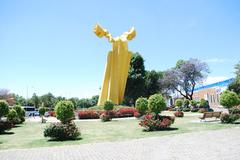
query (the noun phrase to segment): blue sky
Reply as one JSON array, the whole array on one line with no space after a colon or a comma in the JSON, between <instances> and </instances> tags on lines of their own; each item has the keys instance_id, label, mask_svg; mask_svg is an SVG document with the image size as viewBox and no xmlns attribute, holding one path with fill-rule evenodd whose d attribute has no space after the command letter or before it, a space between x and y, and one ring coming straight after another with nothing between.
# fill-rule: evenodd
<instances>
[{"instance_id":1,"label":"blue sky","mask_svg":"<svg viewBox=\"0 0 240 160\"><path fill-rule=\"evenodd\" d=\"M27 87L29 96L34 92L41 95L50 91L54 94L69 97L89 97L99 93L99 88L101 85L107 53L111 48L111 44L105 39L99 39L92 31L94 25L98 22L104 27L108 29L114 36L118 36L133 26L136 28L137 34L136 38L129 42L129 50L140 53L144 57L146 69L165 70L175 65L176 61L179 59L197 58L208 63L211 71L207 83L213 82L233 77L234 66L240 59L240 2L237 0L226 1L220 0L201 0L189 1L181 0L141 1L137 0L105 1L92 0L84 1L39 0L33 1L4 0L0 2L0 65L1 69L0 88L6 88L25 97L27 94Z\"/></svg>"}]
</instances>

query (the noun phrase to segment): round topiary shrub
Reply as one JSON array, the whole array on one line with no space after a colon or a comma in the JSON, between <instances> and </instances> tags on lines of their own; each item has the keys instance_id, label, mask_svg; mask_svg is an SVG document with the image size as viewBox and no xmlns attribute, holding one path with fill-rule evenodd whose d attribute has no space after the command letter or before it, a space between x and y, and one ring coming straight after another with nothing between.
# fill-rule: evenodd
<instances>
[{"instance_id":1,"label":"round topiary shrub","mask_svg":"<svg viewBox=\"0 0 240 160\"><path fill-rule=\"evenodd\" d=\"M101 121L104 122L111 121L111 119L112 119L110 115L105 113L102 113L100 116Z\"/></svg>"},{"instance_id":2,"label":"round topiary shrub","mask_svg":"<svg viewBox=\"0 0 240 160\"><path fill-rule=\"evenodd\" d=\"M41 121L43 124L45 122L43 117L45 113L47 110L47 108L45 107L40 107L39 109L39 113L41 117L42 120Z\"/></svg>"},{"instance_id":3,"label":"round topiary shrub","mask_svg":"<svg viewBox=\"0 0 240 160\"><path fill-rule=\"evenodd\" d=\"M59 119L62 123L66 123L72 120L73 118L74 120L74 106L72 102L70 101L59 101L55 107L55 110L57 119Z\"/></svg>"},{"instance_id":4,"label":"round topiary shrub","mask_svg":"<svg viewBox=\"0 0 240 160\"><path fill-rule=\"evenodd\" d=\"M1 117L6 116L7 115L9 111L9 107L7 102L3 100L0 100L0 119L1 121Z\"/></svg>"},{"instance_id":5,"label":"round topiary shrub","mask_svg":"<svg viewBox=\"0 0 240 160\"><path fill-rule=\"evenodd\" d=\"M111 100L107 100L106 102L105 100L104 106L104 110L109 111L109 110L113 110L114 106L114 104Z\"/></svg>"},{"instance_id":6,"label":"round topiary shrub","mask_svg":"<svg viewBox=\"0 0 240 160\"><path fill-rule=\"evenodd\" d=\"M7 116L7 120L13 124L14 125L20 123L20 120L17 113L14 109L11 109L8 114Z\"/></svg>"},{"instance_id":7,"label":"round topiary shrub","mask_svg":"<svg viewBox=\"0 0 240 160\"><path fill-rule=\"evenodd\" d=\"M177 99L175 102L175 106L180 107L182 107L183 103L183 100L181 99Z\"/></svg>"},{"instance_id":8,"label":"round topiary shrub","mask_svg":"<svg viewBox=\"0 0 240 160\"><path fill-rule=\"evenodd\" d=\"M25 120L25 110L19 105L15 105L13 108L17 113L19 120L20 118L20 123L23 123Z\"/></svg>"},{"instance_id":9,"label":"round topiary shrub","mask_svg":"<svg viewBox=\"0 0 240 160\"><path fill-rule=\"evenodd\" d=\"M240 115L236 114L232 114L222 113L220 119L222 123L233 123L240 118Z\"/></svg>"},{"instance_id":10,"label":"round topiary shrub","mask_svg":"<svg viewBox=\"0 0 240 160\"><path fill-rule=\"evenodd\" d=\"M144 115L146 112L148 108L148 102L147 98L139 98L137 99L135 104L136 108L141 115Z\"/></svg>"},{"instance_id":11,"label":"round topiary shrub","mask_svg":"<svg viewBox=\"0 0 240 160\"><path fill-rule=\"evenodd\" d=\"M54 123L50 124L46 129L45 127L44 133L44 137L49 137L54 140L73 140L77 139L80 135L80 132L77 127L75 123L73 122L70 122L66 123Z\"/></svg>"},{"instance_id":12,"label":"round topiary shrub","mask_svg":"<svg viewBox=\"0 0 240 160\"><path fill-rule=\"evenodd\" d=\"M206 107L208 104L208 103L205 99L201 99L199 104L201 108L202 107Z\"/></svg>"},{"instance_id":13,"label":"round topiary shrub","mask_svg":"<svg viewBox=\"0 0 240 160\"><path fill-rule=\"evenodd\" d=\"M151 96L150 96L148 100L148 107L149 111L154 113L157 114L162 113L160 112L166 109L166 103L164 97L160 94L155 94Z\"/></svg>"},{"instance_id":14,"label":"round topiary shrub","mask_svg":"<svg viewBox=\"0 0 240 160\"><path fill-rule=\"evenodd\" d=\"M240 101L237 94L234 92L230 91L226 90L228 91L225 91L221 94L220 99L220 104L229 110L231 108L234 106L238 105Z\"/></svg>"},{"instance_id":15,"label":"round topiary shrub","mask_svg":"<svg viewBox=\"0 0 240 160\"><path fill-rule=\"evenodd\" d=\"M185 99L184 102L184 107L189 107L190 101L191 100Z\"/></svg>"},{"instance_id":16,"label":"round topiary shrub","mask_svg":"<svg viewBox=\"0 0 240 160\"><path fill-rule=\"evenodd\" d=\"M195 100L191 100L190 103L192 107L196 107L197 105L197 101Z\"/></svg>"}]
</instances>

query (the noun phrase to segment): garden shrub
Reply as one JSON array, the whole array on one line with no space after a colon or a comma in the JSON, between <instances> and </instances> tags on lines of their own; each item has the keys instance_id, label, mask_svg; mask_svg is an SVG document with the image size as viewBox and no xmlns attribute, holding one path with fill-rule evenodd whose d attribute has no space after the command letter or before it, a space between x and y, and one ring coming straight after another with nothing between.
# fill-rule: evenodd
<instances>
[{"instance_id":1,"label":"garden shrub","mask_svg":"<svg viewBox=\"0 0 240 160\"><path fill-rule=\"evenodd\" d=\"M172 123L173 125L174 121L174 117L168 116L157 115L153 113L151 114L146 114L143 118L139 123L140 126L144 127L144 130L147 131L163 130L169 128Z\"/></svg>"},{"instance_id":2,"label":"garden shrub","mask_svg":"<svg viewBox=\"0 0 240 160\"><path fill-rule=\"evenodd\" d=\"M4 100L0 100L0 119L1 121L1 117L6 116L7 115L9 111L9 107L7 102Z\"/></svg>"},{"instance_id":3,"label":"garden shrub","mask_svg":"<svg viewBox=\"0 0 240 160\"><path fill-rule=\"evenodd\" d=\"M103 108L105 109L103 110L110 111L108 110L113 110L114 104L111 100L107 100L104 104Z\"/></svg>"},{"instance_id":4,"label":"garden shrub","mask_svg":"<svg viewBox=\"0 0 240 160\"><path fill-rule=\"evenodd\" d=\"M183 100L181 99L177 99L175 102L175 106L180 107L182 107L183 103Z\"/></svg>"},{"instance_id":5,"label":"garden shrub","mask_svg":"<svg viewBox=\"0 0 240 160\"><path fill-rule=\"evenodd\" d=\"M39 109L39 113L41 117L42 120L41 121L43 124L45 122L43 118L44 115L47 110L48 109L44 107L40 107Z\"/></svg>"},{"instance_id":6,"label":"garden shrub","mask_svg":"<svg viewBox=\"0 0 240 160\"><path fill-rule=\"evenodd\" d=\"M126 108L122 108L116 111L118 114L119 112L119 117L133 117L135 112L138 112L136 108L130 107L124 107Z\"/></svg>"},{"instance_id":7,"label":"garden shrub","mask_svg":"<svg viewBox=\"0 0 240 160\"><path fill-rule=\"evenodd\" d=\"M200 113L209 112L205 109L203 108L201 108L197 111Z\"/></svg>"},{"instance_id":8,"label":"garden shrub","mask_svg":"<svg viewBox=\"0 0 240 160\"><path fill-rule=\"evenodd\" d=\"M150 96L148 100L148 107L149 111L154 113L157 114L162 113L160 112L166 109L166 103L164 97L160 94L155 94L151 96Z\"/></svg>"},{"instance_id":9,"label":"garden shrub","mask_svg":"<svg viewBox=\"0 0 240 160\"><path fill-rule=\"evenodd\" d=\"M144 115L146 112L148 108L148 103L147 98L141 98L143 97L137 99L135 104L136 108L141 115Z\"/></svg>"},{"instance_id":10,"label":"garden shrub","mask_svg":"<svg viewBox=\"0 0 240 160\"><path fill-rule=\"evenodd\" d=\"M222 123L233 123L240 118L240 116L237 114L232 114L222 113L220 119Z\"/></svg>"},{"instance_id":11,"label":"garden shrub","mask_svg":"<svg viewBox=\"0 0 240 160\"><path fill-rule=\"evenodd\" d=\"M229 113L232 114L240 114L240 106L236 106L234 107L229 109Z\"/></svg>"},{"instance_id":12,"label":"garden shrub","mask_svg":"<svg viewBox=\"0 0 240 160\"><path fill-rule=\"evenodd\" d=\"M45 127L44 133L44 137L49 137L54 140L72 140L76 139L80 136L80 132L77 127L75 123L72 120L71 122L63 123L54 123L50 124L46 129Z\"/></svg>"},{"instance_id":13,"label":"garden shrub","mask_svg":"<svg viewBox=\"0 0 240 160\"><path fill-rule=\"evenodd\" d=\"M110 115L105 113L102 113L100 116L101 121L104 122L111 121L112 119Z\"/></svg>"},{"instance_id":14,"label":"garden shrub","mask_svg":"<svg viewBox=\"0 0 240 160\"><path fill-rule=\"evenodd\" d=\"M233 107L238 105L240 101L237 94L234 92L226 90L226 91L223 92L220 97L220 104L224 106L225 108L229 109Z\"/></svg>"},{"instance_id":15,"label":"garden shrub","mask_svg":"<svg viewBox=\"0 0 240 160\"><path fill-rule=\"evenodd\" d=\"M185 114L181 111L176 111L175 113L174 111L174 116L177 117L183 117L184 115Z\"/></svg>"},{"instance_id":16,"label":"garden shrub","mask_svg":"<svg viewBox=\"0 0 240 160\"><path fill-rule=\"evenodd\" d=\"M54 117L56 117L56 115L55 111L48 111L49 116Z\"/></svg>"},{"instance_id":17,"label":"garden shrub","mask_svg":"<svg viewBox=\"0 0 240 160\"><path fill-rule=\"evenodd\" d=\"M201 99L199 105L201 106L199 107L204 107L208 105L207 101L205 99Z\"/></svg>"},{"instance_id":18,"label":"garden shrub","mask_svg":"<svg viewBox=\"0 0 240 160\"><path fill-rule=\"evenodd\" d=\"M196 107L197 105L197 101L195 100L191 100L190 103L192 107Z\"/></svg>"},{"instance_id":19,"label":"garden shrub","mask_svg":"<svg viewBox=\"0 0 240 160\"><path fill-rule=\"evenodd\" d=\"M78 112L78 118L81 119L98 119L100 116L104 111L100 110L82 110Z\"/></svg>"},{"instance_id":20,"label":"garden shrub","mask_svg":"<svg viewBox=\"0 0 240 160\"><path fill-rule=\"evenodd\" d=\"M14 125L17 124L19 124L21 120L19 118L17 112L13 109L11 109L8 114L7 116L7 120Z\"/></svg>"},{"instance_id":21,"label":"garden shrub","mask_svg":"<svg viewBox=\"0 0 240 160\"><path fill-rule=\"evenodd\" d=\"M73 118L74 120L74 106L72 102L70 101L59 101L56 106L55 109L57 119L59 119L62 123L66 123L72 120Z\"/></svg>"},{"instance_id":22,"label":"garden shrub","mask_svg":"<svg viewBox=\"0 0 240 160\"><path fill-rule=\"evenodd\" d=\"M192 109L191 107L191 112L198 112L200 110L198 108L194 107Z\"/></svg>"},{"instance_id":23,"label":"garden shrub","mask_svg":"<svg viewBox=\"0 0 240 160\"><path fill-rule=\"evenodd\" d=\"M13 126L11 122L7 121L0 121L0 134L8 130L10 130Z\"/></svg>"},{"instance_id":24,"label":"garden shrub","mask_svg":"<svg viewBox=\"0 0 240 160\"><path fill-rule=\"evenodd\" d=\"M189 107L190 101L187 99L185 99L184 102L184 107Z\"/></svg>"},{"instance_id":25,"label":"garden shrub","mask_svg":"<svg viewBox=\"0 0 240 160\"><path fill-rule=\"evenodd\" d=\"M190 108L183 108L183 112L189 112L190 110Z\"/></svg>"},{"instance_id":26,"label":"garden shrub","mask_svg":"<svg viewBox=\"0 0 240 160\"><path fill-rule=\"evenodd\" d=\"M16 105L12 108L17 112L18 117L20 121L20 123L23 123L25 120L25 111L20 105Z\"/></svg>"}]
</instances>

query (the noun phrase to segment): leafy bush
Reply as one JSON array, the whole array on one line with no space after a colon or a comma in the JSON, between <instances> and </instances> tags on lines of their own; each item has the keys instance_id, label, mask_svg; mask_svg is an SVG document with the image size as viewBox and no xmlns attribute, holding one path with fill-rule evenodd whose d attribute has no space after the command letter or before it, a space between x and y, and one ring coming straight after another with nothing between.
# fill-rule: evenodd
<instances>
[{"instance_id":1,"label":"leafy bush","mask_svg":"<svg viewBox=\"0 0 240 160\"><path fill-rule=\"evenodd\" d=\"M235 106L237 107L230 108L229 111L230 114L240 114L240 106Z\"/></svg>"},{"instance_id":2,"label":"leafy bush","mask_svg":"<svg viewBox=\"0 0 240 160\"><path fill-rule=\"evenodd\" d=\"M191 112L198 112L200 110L198 108L194 107L192 109L191 107Z\"/></svg>"},{"instance_id":3,"label":"leafy bush","mask_svg":"<svg viewBox=\"0 0 240 160\"><path fill-rule=\"evenodd\" d=\"M104 108L103 106L104 110L109 111L109 110L113 110L114 104L111 100L107 100L104 104Z\"/></svg>"},{"instance_id":4,"label":"leafy bush","mask_svg":"<svg viewBox=\"0 0 240 160\"><path fill-rule=\"evenodd\" d=\"M174 123L174 117L169 116L165 116L152 114L146 114L140 122L139 125L145 128L144 129L145 131L149 131L160 130L166 129L170 127L170 125Z\"/></svg>"},{"instance_id":5,"label":"leafy bush","mask_svg":"<svg viewBox=\"0 0 240 160\"><path fill-rule=\"evenodd\" d=\"M7 130L9 130L13 127L11 122L7 121L0 121L0 133L2 133L6 131Z\"/></svg>"},{"instance_id":6,"label":"leafy bush","mask_svg":"<svg viewBox=\"0 0 240 160\"><path fill-rule=\"evenodd\" d=\"M174 111L174 116L177 117L183 117L184 115L185 114L181 111L176 111L175 113Z\"/></svg>"},{"instance_id":7,"label":"leafy bush","mask_svg":"<svg viewBox=\"0 0 240 160\"><path fill-rule=\"evenodd\" d=\"M59 119L62 123L66 123L70 121L74 118L74 106L72 102L70 101L59 101L56 106L55 109L57 119Z\"/></svg>"},{"instance_id":8,"label":"leafy bush","mask_svg":"<svg viewBox=\"0 0 240 160\"><path fill-rule=\"evenodd\" d=\"M204 107L208 105L206 100L205 99L201 99L199 105L201 106L199 107Z\"/></svg>"},{"instance_id":9,"label":"leafy bush","mask_svg":"<svg viewBox=\"0 0 240 160\"><path fill-rule=\"evenodd\" d=\"M183 112L189 112L190 110L190 108L183 108Z\"/></svg>"},{"instance_id":10,"label":"leafy bush","mask_svg":"<svg viewBox=\"0 0 240 160\"><path fill-rule=\"evenodd\" d=\"M116 111L116 112L120 114L118 115L121 117L130 117L134 116L134 113L137 112L137 109L132 107L124 107L126 108L122 108Z\"/></svg>"},{"instance_id":11,"label":"leafy bush","mask_svg":"<svg viewBox=\"0 0 240 160\"><path fill-rule=\"evenodd\" d=\"M112 119L110 115L105 113L102 113L100 116L101 121L104 122L111 121Z\"/></svg>"},{"instance_id":12,"label":"leafy bush","mask_svg":"<svg viewBox=\"0 0 240 160\"><path fill-rule=\"evenodd\" d=\"M233 107L234 106L238 105L240 100L239 99L237 94L231 91L226 90L226 91L223 92L220 97L220 104L224 106L225 108L229 109Z\"/></svg>"},{"instance_id":13,"label":"leafy bush","mask_svg":"<svg viewBox=\"0 0 240 160\"><path fill-rule=\"evenodd\" d=\"M17 113L19 120L20 118L20 123L23 123L25 120L25 111L21 106L17 105L16 104L13 108Z\"/></svg>"},{"instance_id":14,"label":"leafy bush","mask_svg":"<svg viewBox=\"0 0 240 160\"><path fill-rule=\"evenodd\" d=\"M9 111L9 107L7 102L4 100L0 100L0 120L1 118L2 117L7 115Z\"/></svg>"},{"instance_id":15,"label":"leafy bush","mask_svg":"<svg viewBox=\"0 0 240 160\"><path fill-rule=\"evenodd\" d=\"M151 96L150 96L148 100L148 107L149 111L155 113L155 114L162 113L160 112L166 109L166 103L164 97L160 94L155 94Z\"/></svg>"},{"instance_id":16,"label":"leafy bush","mask_svg":"<svg viewBox=\"0 0 240 160\"><path fill-rule=\"evenodd\" d=\"M76 139L80 136L80 132L77 127L75 123L71 121L72 122L62 123L54 123L50 124L46 129L45 127L44 133L44 137L50 137L51 139L58 140L72 140Z\"/></svg>"},{"instance_id":17,"label":"leafy bush","mask_svg":"<svg viewBox=\"0 0 240 160\"><path fill-rule=\"evenodd\" d=\"M47 108L45 107L41 107L40 106L39 111L40 116L44 116L44 115L47 110Z\"/></svg>"},{"instance_id":18,"label":"leafy bush","mask_svg":"<svg viewBox=\"0 0 240 160\"><path fill-rule=\"evenodd\" d=\"M182 107L183 103L183 100L181 99L177 99L175 102L175 106L180 107Z\"/></svg>"},{"instance_id":19,"label":"leafy bush","mask_svg":"<svg viewBox=\"0 0 240 160\"><path fill-rule=\"evenodd\" d=\"M240 115L236 114L232 114L222 113L220 119L222 123L233 123L240 118Z\"/></svg>"},{"instance_id":20,"label":"leafy bush","mask_svg":"<svg viewBox=\"0 0 240 160\"><path fill-rule=\"evenodd\" d=\"M188 99L185 99L184 102L184 106L187 107L189 106L190 102Z\"/></svg>"},{"instance_id":21,"label":"leafy bush","mask_svg":"<svg viewBox=\"0 0 240 160\"><path fill-rule=\"evenodd\" d=\"M193 100L190 101L191 106L196 107L197 105L197 101Z\"/></svg>"},{"instance_id":22,"label":"leafy bush","mask_svg":"<svg viewBox=\"0 0 240 160\"><path fill-rule=\"evenodd\" d=\"M201 108L197 111L200 113L209 112L205 109L203 108Z\"/></svg>"},{"instance_id":23,"label":"leafy bush","mask_svg":"<svg viewBox=\"0 0 240 160\"><path fill-rule=\"evenodd\" d=\"M7 116L7 120L14 125L17 124L19 124L21 120L19 118L17 112L13 109L11 109L8 114Z\"/></svg>"},{"instance_id":24,"label":"leafy bush","mask_svg":"<svg viewBox=\"0 0 240 160\"><path fill-rule=\"evenodd\" d=\"M138 98L136 101L136 105L135 103L136 108L141 115L144 115L146 112L148 108L148 103L147 98Z\"/></svg>"}]
</instances>

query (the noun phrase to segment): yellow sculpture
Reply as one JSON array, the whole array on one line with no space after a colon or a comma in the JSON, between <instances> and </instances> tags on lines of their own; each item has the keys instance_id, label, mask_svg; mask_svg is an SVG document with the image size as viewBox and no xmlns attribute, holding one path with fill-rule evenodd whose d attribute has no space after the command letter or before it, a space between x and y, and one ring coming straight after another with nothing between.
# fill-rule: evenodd
<instances>
[{"instance_id":1,"label":"yellow sculpture","mask_svg":"<svg viewBox=\"0 0 240 160\"><path fill-rule=\"evenodd\" d=\"M102 85L101 92L100 97L99 95L98 105L102 105L104 104L106 100L112 100L115 104L119 104L123 101L126 84L132 53L128 51L128 40L132 40L136 35L136 31L133 27L127 32L123 33L121 36L114 38L112 36L107 30L103 28L98 24L94 27L94 32L98 37L102 38L103 36L107 38L112 45L112 49L113 50L108 53L107 61L105 69L104 77Z\"/></svg>"}]
</instances>

